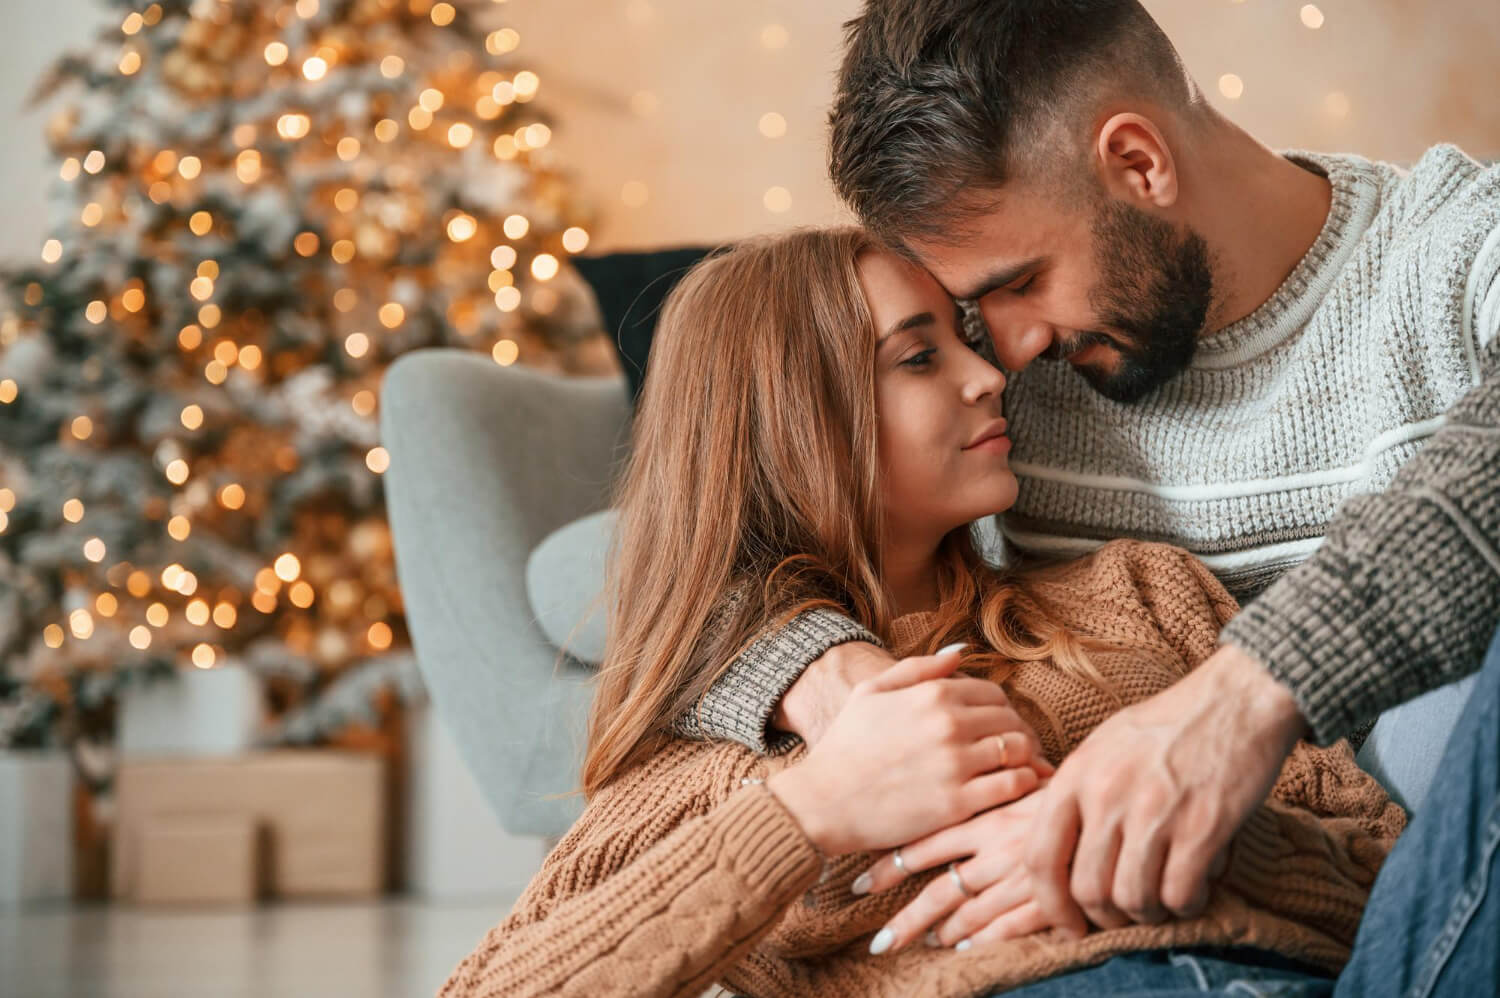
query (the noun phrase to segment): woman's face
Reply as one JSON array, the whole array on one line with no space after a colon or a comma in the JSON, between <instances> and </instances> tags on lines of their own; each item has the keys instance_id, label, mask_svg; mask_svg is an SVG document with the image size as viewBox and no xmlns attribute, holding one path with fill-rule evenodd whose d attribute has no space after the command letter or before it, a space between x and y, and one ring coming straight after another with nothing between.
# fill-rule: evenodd
<instances>
[{"instance_id":1,"label":"woman's face","mask_svg":"<svg viewBox=\"0 0 1500 998\"><path fill-rule=\"evenodd\" d=\"M980 356L965 338L959 307L925 270L887 252L867 252L858 259L859 278L875 323L877 342L875 383L882 482L889 529L933 540L978 518L1010 508L1016 498L1017 482L1008 465L1009 443L1002 414L1003 373Z\"/></svg>"}]
</instances>

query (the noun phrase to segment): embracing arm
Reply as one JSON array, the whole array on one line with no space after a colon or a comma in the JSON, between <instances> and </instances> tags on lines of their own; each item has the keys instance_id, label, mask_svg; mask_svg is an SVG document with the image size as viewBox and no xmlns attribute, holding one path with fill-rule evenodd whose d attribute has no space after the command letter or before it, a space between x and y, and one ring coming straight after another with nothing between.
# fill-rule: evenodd
<instances>
[{"instance_id":1,"label":"embracing arm","mask_svg":"<svg viewBox=\"0 0 1500 998\"><path fill-rule=\"evenodd\" d=\"M619 795L579 823L549 856L508 917L489 932L452 973L439 998L560 995L598 996L621 995L698 996L772 929L788 905L815 882L821 869L819 854L788 811L763 785L744 787L709 812L690 817L634 855L630 845L648 843L654 828L671 827L672 815L639 806L639 795Z\"/></svg>"}]
</instances>

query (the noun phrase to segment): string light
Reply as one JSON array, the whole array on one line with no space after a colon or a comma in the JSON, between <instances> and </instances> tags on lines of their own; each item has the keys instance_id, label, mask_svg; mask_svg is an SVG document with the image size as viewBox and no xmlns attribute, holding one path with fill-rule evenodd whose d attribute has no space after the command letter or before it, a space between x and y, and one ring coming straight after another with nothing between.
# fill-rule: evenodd
<instances>
[{"instance_id":1,"label":"string light","mask_svg":"<svg viewBox=\"0 0 1500 998\"><path fill-rule=\"evenodd\" d=\"M377 314L382 325L389 329L394 329L401 325L405 317L405 310L401 304L394 302L388 302L380 307Z\"/></svg>"},{"instance_id":2,"label":"string light","mask_svg":"<svg viewBox=\"0 0 1500 998\"><path fill-rule=\"evenodd\" d=\"M555 277L559 269L559 261L551 254L543 253L538 255L532 260L531 268L532 276L541 281L546 281Z\"/></svg>"},{"instance_id":3,"label":"string light","mask_svg":"<svg viewBox=\"0 0 1500 998\"><path fill-rule=\"evenodd\" d=\"M450 126L448 133L448 142L454 148L464 148L469 145L474 135L473 127L465 123L459 122Z\"/></svg>"},{"instance_id":4,"label":"string light","mask_svg":"<svg viewBox=\"0 0 1500 998\"><path fill-rule=\"evenodd\" d=\"M442 92L434 88L426 88L419 95L417 104L425 110L433 113L442 108L444 101L444 96Z\"/></svg>"},{"instance_id":5,"label":"string light","mask_svg":"<svg viewBox=\"0 0 1500 998\"><path fill-rule=\"evenodd\" d=\"M338 141L336 148L336 154L340 160L351 161L357 158L361 150L361 145L358 139L351 136L346 136Z\"/></svg>"},{"instance_id":6,"label":"string light","mask_svg":"<svg viewBox=\"0 0 1500 998\"><path fill-rule=\"evenodd\" d=\"M311 124L310 119L307 115L299 113L288 113L280 116L277 121L277 131L282 138L289 141L299 140L309 133Z\"/></svg>"},{"instance_id":7,"label":"string light","mask_svg":"<svg viewBox=\"0 0 1500 998\"><path fill-rule=\"evenodd\" d=\"M562 235L562 242L564 249L573 254L581 253L587 248L590 236L584 229L574 226L565 230Z\"/></svg>"},{"instance_id":8,"label":"string light","mask_svg":"<svg viewBox=\"0 0 1500 998\"><path fill-rule=\"evenodd\" d=\"M361 332L355 332L346 337L344 344L345 349L349 356L356 359L364 357L369 350L370 342L368 336Z\"/></svg>"},{"instance_id":9,"label":"string light","mask_svg":"<svg viewBox=\"0 0 1500 998\"><path fill-rule=\"evenodd\" d=\"M512 82L515 100L519 102L527 102L534 98L538 93L540 82L538 75L530 70L517 73Z\"/></svg>"},{"instance_id":10,"label":"string light","mask_svg":"<svg viewBox=\"0 0 1500 998\"><path fill-rule=\"evenodd\" d=\"M445 2L439 2L432 7L429 15L434 25L441 27L451 24L455 17L455 10L452 4Z\"/></svg>"},{"instance_id":11,"label":"string light","mask_svg":"<svg viewBox=\"0 0 1500 998\"><path fill-rule=\"evenodd\" d=\"M477 231L477 223L473 217L460 212L447 222L447 234L450 240L456 243L461 243L473 237Z\"/></svg>"},{"instance_id":12,"label":"string light","mask_svg":"<svg viewBox=\"0 0 1500 998\"><path fill-rule=\"evenodd\" d=\"M84 171L92 175L96 175L101 172L106 162L106 157L102 151L96 149L89 152L83 160L83 167Z\"/></svg>"},{"instance_id":13,"label":"string light","mask_svg":"<svg viewBox=\"0 0 1500 998\"><path fill-rule=\"evenodd\" d=\"M213 647L207 644L200 643L193 648L191 655L192 664L196 667L204 670L211 669L216 663L217 655ZM299 9L309 0L299 0ZM313 0L313 6L316 10L316 2Z\"/></svg>"},{"instance_id":14,"label":"string light","mask_svg":"<svg viewBox=\"0 0 1500 998\"><path fill-rule=\"evenodd\" d=\"M48 240L44 243L41 255L43 261L50 264L58 261L61 257L63 248L61 242L54 238Z\"/></svg>"},{"instance_id":15,"label":"string light","mask_svg":"<svg viewBox=\"0 0 1500 998\"><path fill-rule=\"evenodd\" d=\"M329 68L326 60L317 56L311 56L302 63L302 75L309 81L318 81L324 78Z\"/></svg>"},{"instance_id":16,"label":"string light","mask_svg":"<svg viewBox=\"0 0 1500 998\"><path fill-rule=\"evenodd\" d=\"M1231 100L1240 98L1244 91L1244 82L1237 74L1227 73L1220 77L1218 83L1221 94Z\"/></svg>"},{"instance_id":17,"label":"string light","mask_svg":"<svg viewBox=\"0 0 1500 998\"><path fill-rule=\"evenodd\" d=\"M204 417L202 408L196 404L190 404L181 411L180 420L183 426L189 430L197 430L202 426Z\"/></svg>"},{"instance_id":18,"label":"string light","mask_svg":"<svg viewBox=\"0 0 1500 998\"><path fill-rule=\"evenodd\" d=\"M1318 29L1322 27L1325 21L1324 13L1315 4L1306 4L1300 10L1300 18L1303 24L1310 29Z\"/></svg>"},{"instance_id":19,"label":"string light","mask_svg":"<svg viewBox=\"0 0 1500 998\"><path fill-rule=\"evenodd\" d=\"M70 425L70 431L75 438L81 441L86 440L93 435L93 424L91 419L87 416L82 415L75 418Z\"/></svg>"},{"instance_id":20,"label":"string light","mask_svg":"<svg viewBox=\"0 0 1500 998\"><path fill-rule=\"evenodd\" d=\"M83 551L85 556L90 562L97 563L102 562L106 556L108 550L102 538L92 537L84 544Z\"/></svg>"},{"instance_id":21,"label":"string light","mask_svg":"<svg viewBox=\"0 0 1500 998\"><path fill-rule=\"evenodd\" d=\"M62 512L64 519L71 523L77 523L81 522L85 514L85 506L82 501L76 498L71 498L64 503Z\"/></svg>"},{"instance_id":22,"label":"string light","mask_svg":"<svg viewBox=\"0 0 1500 998\"><path fill-rule=\"evenodd\" d=\"M289 48L282 41L272 41L266 45L263 52L264 58L268 65L275 67L283 64L287 61L289 54Z\"/></svg>"},{"instance_id":23,"label":"string light","mask_svg":"<svg viewBox=\"0 0 1500 998\"><path fill-rule=\"evenodd\" d=\"M388 79L394 79L402 74L406 65L400 56L394 55L388 55L380 61L380 70L383 76Z\"/></svg>"},{"instance_id":24,"label":"string light","mask_svg":"<svg viewBox=\"0 0 1500 998\"><path fill-rule=\"evenodd\" d=\"M381 446L376 446L369 451L366 456L366 464L369 470L377 474L381 474L388 470L390 463L389 452Z\"/></svg>"},{"instance_id":25,"label":"string light","mask_svg":"<svg viewBox=\"0 0 1500 998\"><path fill-rule=\"evenodd\" d=\"M520 306L521 295L518 289L513 286L508 286L502 288L495 293L494 299L497 306L502 312L511 312Z\"/></svg>"},{"instance_id":26,"label":"string light","mask_svg":"<svg viewBox=\"0 0 1500 998\"><path fill-rule=\"evenodd\" d=\"M502 28L489 34L486 39L486 50L492 55L503 55L512 52L520 45L520 34L512 28Z\"/></svg>"},{"instance_id":27,"label":"string light","mask_svg":"<svg viewBox=\"0 0 1500 998\"><path fill-rule=\"evenodd\" d=\"M244 488L237 483L228 483L220 489L218 498L221 505L225 508L231 510L237 510L243 507L246 496Z\"/></svg>"},{"instance_id":28,"label":"string light","mask_svg":"<svg viewBox=\"0 0 1500 998\"><path fill-rule=\"evenodd\" d=\"M519 356L519 345L513 341L508 339L502 339L496 343L492 350L492 357L499 366L509 366L515 363Z\"/></svg>"},{"instance_id":29,"label":"string light","mask_svg":"<svg viewBox=\"0 0 1500 998\"><path fill-rule=\"evenodd\" d=\"M529 220L524 216L519 214L513 214L505 218L502 226L504 234L510 239L517 240L525 237L529 230L530 226Z\"/></svg>"}]
</instances>

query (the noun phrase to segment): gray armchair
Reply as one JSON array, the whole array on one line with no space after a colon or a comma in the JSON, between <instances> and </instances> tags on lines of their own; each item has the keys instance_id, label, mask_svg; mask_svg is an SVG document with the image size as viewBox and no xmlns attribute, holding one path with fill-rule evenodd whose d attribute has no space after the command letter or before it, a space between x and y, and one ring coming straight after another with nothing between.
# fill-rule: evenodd
<instances>
[{"instance_id":1,"label":"gray armchair","mask_svg":"<svg viewBox=\"0 0 1500 998\"><path fill-rule=\"evenodd\" d=\"M398 359L384 375L380 417L381 437L392 461L383 481L405 611L419 666L436 708L504 828L512 834L558 837L583 809L581 796L555 797L577 789L589 693L585 668L559 661L559 651L540 630L524 584L528 557L544 537L581 516L604 508L613 474L628 445L630 407L623 379L568 378L516 367L500 367L485 355L448 348L415 351Z\"/></svg>"}]
</instances>

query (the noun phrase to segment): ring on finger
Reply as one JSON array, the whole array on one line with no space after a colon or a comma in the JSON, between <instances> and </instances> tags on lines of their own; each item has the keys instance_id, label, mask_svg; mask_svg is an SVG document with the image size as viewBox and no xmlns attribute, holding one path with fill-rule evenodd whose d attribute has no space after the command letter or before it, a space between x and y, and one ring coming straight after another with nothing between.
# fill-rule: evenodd
<instances>
[{"instance_id":1,"label":"ring on finger","mask_svg":"<svg viewBox=\"0 0 1500 998\"><path fill-rule=\"evenodd\" d=\"M948 872L954 883L962 894L966 897L974 897L973 892L968 889L959 872L956 862L950 862L947 868Z\"/></svg>"},{"instance_id":2,"label":"ring on finger","mask_svg":"<svg viewBox=\"0 0 1500 998\"><path fill-rule=\"evenodd\" d=\"M1003 734L992 735L998 741L1000 749L1000 761L996 768L999 769L1007 768L1009 763L1009 753L1007 744Z\"/></svg>"},{"instance_id":3,"label":"ring on finger","mask_svg":"<svg viewBox=\"0 0 1500 998\"><path fill-rule=\"evenodd\" d=\"M894 850L892 855L893 863L897 870L905 877L907 871L902 857L900 848L899 847Z\"/></svg>"}]
</instances>

